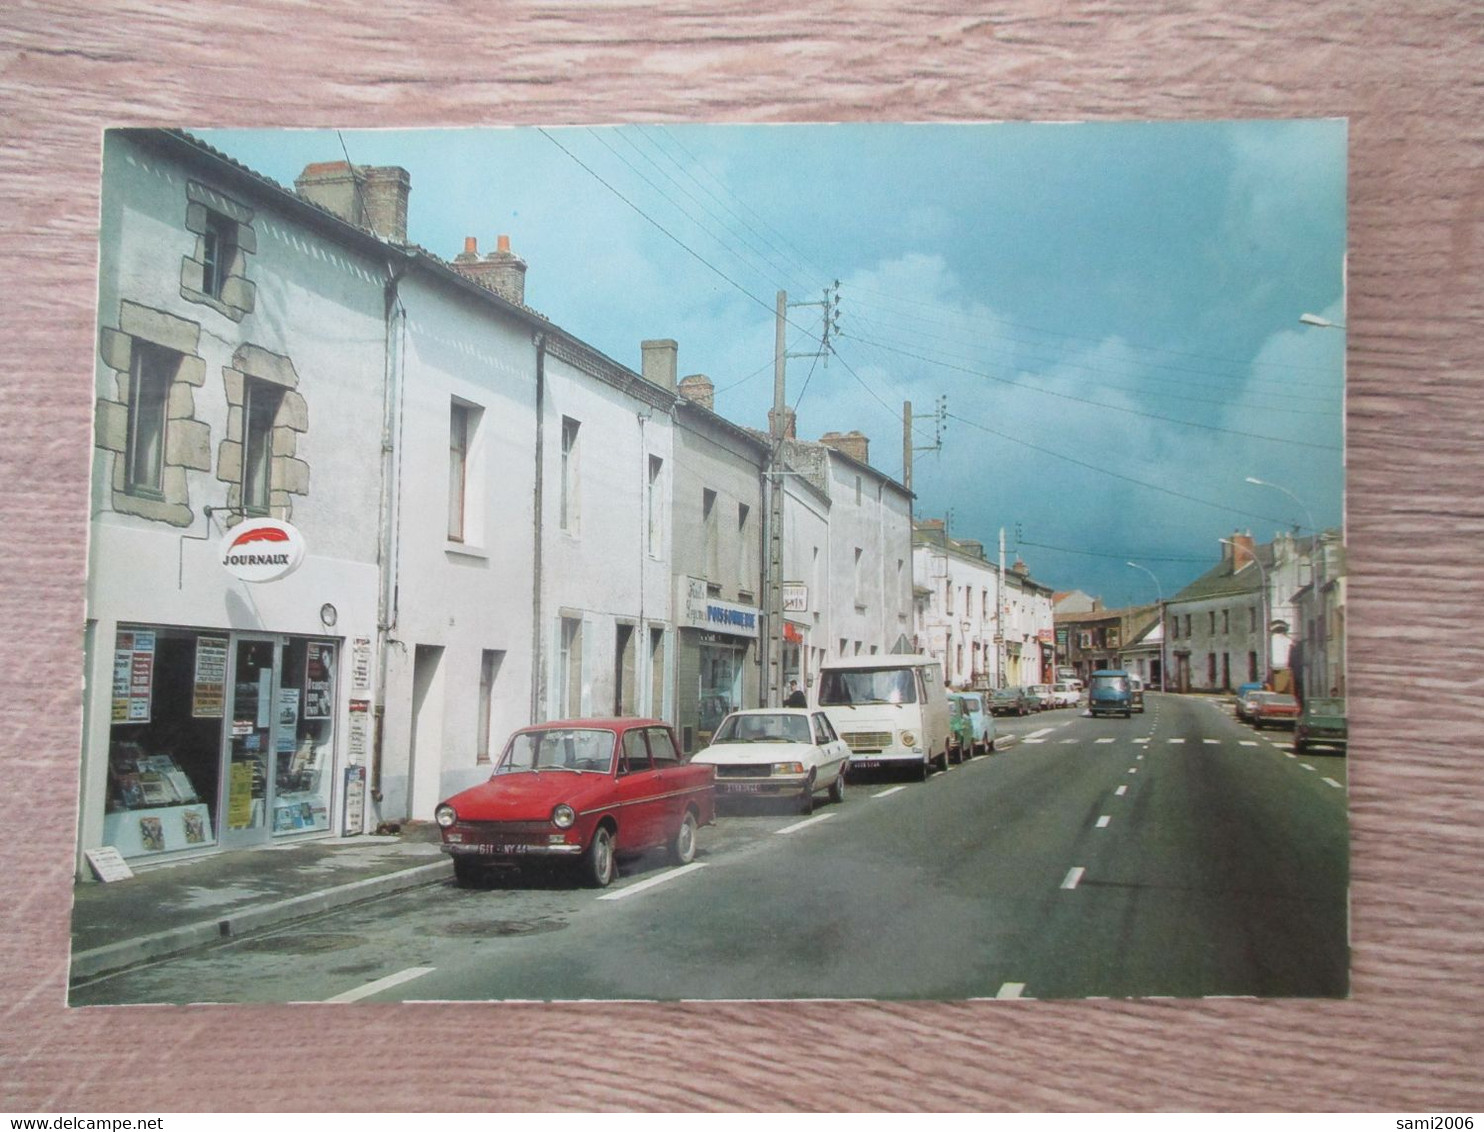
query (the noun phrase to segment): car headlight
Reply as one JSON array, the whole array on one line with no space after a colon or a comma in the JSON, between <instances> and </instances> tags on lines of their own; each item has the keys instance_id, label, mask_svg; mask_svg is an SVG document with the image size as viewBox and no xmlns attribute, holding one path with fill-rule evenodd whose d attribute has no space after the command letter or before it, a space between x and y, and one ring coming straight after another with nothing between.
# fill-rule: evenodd
<instances>
[{"instance_id":1,"label":"car headlight","mask_svg":"<svg viewBox=\"0 0 1484 1132\"><path fill-rule=\"evenodd\" d=\"M567 829L574 823L576 815L574 810L568 804L558 804L552 812L551 821L560 829Z\"/></svg>"},{"instance_id":2,"label":"car headlight","mask_svg":"<svg viewBox=\"0 0 1484 1132\"><path fill-rule=\"evenodd\" d=\"M916 745L916 738L915 734L909 731L903 731L900 735L900 741L902 746L907 747L912 747Z\"/></svg>"},{"instance_id":3,"label":"car headlight","mask_svg":"<svg viewBox=\"0 0 1484 1132\"><path fill-rule=\"evenodd\" d=\"M441 827L446 828L454 824L457 820L456 810L450 805L445 803L439 805L435 811L435 821Z\"/></svg>"},{"instance_id":4,"label":"car headlight","mask_svg":"<svg viewBox=\"0 0 1484 1132\"><path fill-rule=\"evenodd\" d=\"M806 770L801 762L784 762L774 764L772 772L775 775L794 775L803 774Z\"/></svg>"}]
</instances>

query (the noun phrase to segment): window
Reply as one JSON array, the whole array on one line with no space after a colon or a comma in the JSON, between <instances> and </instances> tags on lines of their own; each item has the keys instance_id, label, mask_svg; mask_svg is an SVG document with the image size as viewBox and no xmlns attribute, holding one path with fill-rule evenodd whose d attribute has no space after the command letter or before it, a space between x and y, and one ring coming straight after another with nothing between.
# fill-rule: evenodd
<instances>
[{"instance_id":1,"label":"window","mask_svg":"<svg viewBox=\"0 0 1484 1132\"><path fill-rule=\"evenodd\" d=\"M503 650L483 650L481 656L480 683L476 737L476 763L485 764L490 763L490 737L492 704L495 681L504 655Z\"/></svg>"},{"instance_id":2,"label":"window","mask_svg":"<svg viewBox=\"0 0 1484 1132\"><path fill-rule=\"evenodd\" d=\"M579 496L578 438L580 422L563 416L562 432L560 490L560 529L576 534L580 515Z\"/></svg>"},{"instance_id":3,"label":"window","mask_svg":"<svg viewBox=\"0 0 1484 1132\"><path fill-rule=\"evenodd\" d=\"M644 732L638 728L625 733L623 737L619 774L622 775L646 772L652 769L649 752L644 740Z\"/></svg>"},{"instance_id":4,"label":"window","mask_svg":"<svg viewBox=\"0 0 1484 1132\"><path fill-rule=\"evenodd\" d=\"M750 509L746 503L738 503L738 586L744 589L748 588L751 574L752 558L749 534Z\"/></svg>"},{"instance_id":5,"label":"window","mask_svg":"<svg viewBox=\"0 0 1484 1132\"><path fill-rule=\"evenodd\" d=\"M126 490L130 493L159 497L163 494L163 473L169 389L179 362L179 355L144 342L136 342L133 349L128 418Z\"/></svg>"},{"instance_id":6,"label":"window","mask_svg":"<svg viewBox=\"0 0 1484 1132\"><path fill-rule=\"evenodd\" d=\"M656 717L664 717L665 707L665 663L664 630L660 628L650 628L650 699L649 714Z\"/></svg>"},{"instance_id":7,"label":"window","mask_svg":"<svg viewBox=\"0 0 1484 1132\"><path fill-rule=\"evenodd\" d=\"M1248 682L1255 682L1259 681L1257 651L1249 651L1248 656Z\"/></svg>"},{"instance_id":8,"label":"window","mask_svg":"<svg viewBox=\"0 0 1484 1132\"><path fill-rule=\"evenodd\" d=\"M650 728L646 730L651 756L656 769L663 769L680 765L682 760L669 731L662 728Z\"/></svg>"},{"instance_id":9,"label":"window","mask_svg":"<svg viewBox=\"0 0 1484 1132\"><path fill-rule=\"evenodd\" d=\"M202 292L210 298L221 299L223 287L231 271L237 247L237 224L218 213L208 213L204 232L201 237L202 249Z\"/></svg>"},{"instance_id":10,"label":"window","mask_svg":"<svg viewBox=\"0 0 1484 1132\"><path fill-rule=\"evenodd\" d=\"M560 622L560 637L557 676L559 682L556 699L557 716L564 718L579 718L582 714L582 622L580 618L564 618Z\"/></svg>"},{"instance_id":11,"label":"window","mask_svg":"<svg viewBox=\"0 0 1484 1132\"><path fill-rule=\"evenodd\" d=\"M858 547L854 549L854 584L855 602L858 610L863 607L863 574L862 569L863 549Z\"/></svg>"},{"instance_id":12,"label":"window","mask_svg":"<svg viewBox=\"0 0 1484 1132\"><path fill-rule=\"evenodd\" d=\"M662 481L663 459L650 454L648 461L647 506L648 517L647 532L647 552L652 557L660 557L662 552L663 512Z\"/></svg>"},{"instance_id":13,"label":"window","mask_svg":"<svg viewBox=\"0 0 1484 1132\"><path fill-rule=\"evenodd\" d=\"M1213 610L1208 611L1209 621L1209 634L1214 635L1216 631L1216 612Z\"/></svg>"},{"instance_id":14,"label":"window","mask_svg":"<svg viewBox=\"0 0 1484 1132\"><path fill-rule=\"evenodd\" d=\"M471 408L458 402L452 402L450 417L449 468L448 540L460 542L465 541L466 486L470 446Z\"/></svg>"},{"instance_id":15,"label":"window","mask_svg":"<svg viewBox=\"0 0 1484 1132\"><path fill-rule=\"evenodd\" d=\"M1217 671L1217 659L1213 652L1208 655L1208 673L1207 686L1214 688L1216 685Z\"/></svg>"},{"instance_id":16,"label":"window","mask_svg":"<svg viewBox=\"0 0 1484 1132\"><path fill-rule=\"evenodd\" d=\"M862 502L862 478L859 476L855 476L855 502L858 507Z\"/></svg>"},{"instance_id":17,"label":"window","mask_svg":"<svg viewBox=\"0 0 1484 1132\"><path fill-rule=\"evenodd\" d=\"M715 491L703 488L702 497L702 519L705 572L708 578L716 578L719 573L719 551L716 509L717 495Z\"/></svg>"},{"instance_id":18,"label":"window","mask_svg":"<svg viewBox=\"0 0 1484 1132\"><path fill-rule=\"evenodd\" d=\"M284 393L283 387L270 382L246 379L244 383L242 458L242 506L248 515L266 515L270 509L272 490L273 440L274 426Z\"/></svg>"},{"instance_id":19,"label":"window","mask_svg":"<svg viewBox=\"0 0 1484 1132\"><path fill-rule=\"evenodd\" d=\"M1258 628L1258 614L1256 606L1253 606L1249 608L1249 631L1253 632L1257 632Z\"/></svg>"},{"instance_id":20,"label":"window","mask_svg":"<svg viewBox=\"0 0 1484 1132\"><path fill-rule=\"evenodd\" d=\"M614 673L614 714L618 716L636 715L637 693L637 636L634 625L622 623L616 626Z\"/></svg>"},{"instance_id":21,"label":"window","mask_svg":"<svg viewBox=\"0 0 1484 1132\"><path fill-rule=\"evenodd\" d=\"M1230 632L1230 623L1229 610L1223 608L1222 613L1222 632L1225 634Z\"/></svg>"}]
</instances>

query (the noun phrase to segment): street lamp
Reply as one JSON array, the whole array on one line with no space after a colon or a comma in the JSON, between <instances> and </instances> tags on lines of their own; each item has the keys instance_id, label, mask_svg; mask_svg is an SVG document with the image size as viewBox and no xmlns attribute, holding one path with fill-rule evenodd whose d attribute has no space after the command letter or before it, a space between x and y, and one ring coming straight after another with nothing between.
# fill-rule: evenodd
<instances>
[{"instance_id":1,"label":"street lamp","mask_svg":"<svg viewBox=\"0 0 1484 1132\"><path fill-rule=\"evenodd\" d=\"M1243 550L1250 554L1253 562L1258 567L1261 581L1261 599L1263 622L1261 639L1263 647L1263 684L1268 685L1271 672L1271 631L1267 575L1255 548L1248 548L1230 539L1222 538L1217 541L1232 547L1233 551ZM1233 561L1235 566L1235 552Z\"/></svg>"},{"instance_id":2,"label":"street lamp","mask_svg":"<svg viewBox=\"0 0 1484 1132\"><path fill-rule=\"evenodd\" d=\"M1159 606L1159 621L1161 630L1160 651L1160 692L1166 691L1166 648L1165 607L1160 584L1157 577L1150 569L1132 561L1126 561L1127 566L1141 570L1150 576L1156 587L1157 598Z\"/></svg>"},{"instance_id":3,"label":"street lamp","mask_svg":"<svg viewBox=\"0 0 1484 1132\"><path fill-rule=\"evenodd\" d=\"M1296 494L1281 485L1249 475L1245 479L1246 483L1278 490L1291 498L1307 518L1311 535L1318 534L1317 529L1314 524L1313 515Z\"/></svg>"}]
</instances>

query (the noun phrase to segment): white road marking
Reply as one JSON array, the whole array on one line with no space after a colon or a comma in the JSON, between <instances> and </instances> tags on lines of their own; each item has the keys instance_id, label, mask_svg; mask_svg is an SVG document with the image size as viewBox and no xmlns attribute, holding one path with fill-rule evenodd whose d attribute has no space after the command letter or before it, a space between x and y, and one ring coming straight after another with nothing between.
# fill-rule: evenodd
<instances>
[{"instance_id":1,"label":"white road marking","mask_svg":"<svg viewBox=\"0 0 1484 1132\"><path fill-rule=\"evenodd\" d=\"M1075 739L1066 739L1061 741L1061 745L1073 745L1079 742Z\"/></svg>"},{"instance_id":2,"label":"white road marking","mask_svg":"<svg viewBox=\"0 0 1484 1132\"><path fill-rule=\"evenodd\" d=\"M1024 740L1033 740L1050 733L1057 728L1048 727L1027 734Z\"/></svg>"},{"instance_id":3,"label":"white road marking","mask_svg":"<svg viewBox=\"0 0 1484 1132\"><path fill-rule=\"evenodd\" d=\"M1239 745L1246 747L1254 747L1260 744L1254 740L1243 740L1239 741Z\"/></svg>"},{"instance_id":4,"label":"white road marking","mask_svg":"<svg viewBox=\"0 0 1484 1132\"><path fill-rule=\"evenodd\" d=\"M1099 817L1096 823L1096 828L1106 828L1110 823L1111 817L1107 815L1104 815Z\"/></svg>"},{"instance_id":5,"label":"white road marking","mask_svg":"<svg viewBox=\"0 0 1484 1132\"><path fill-rule=\"evenodd\" d=\"M792 833L830 819L835 815L833 810L807 819L775 831L775 835L783 835Z\"/></svg>"},{"instance_id":6,"label":"white road marking","mask_svg":"<svg viewBox=\"0 0 1484 1132\"><path fill-rule=\"evenodd\" d=\"M1313 765L1306 763L1299 764L1305 769L1309 771L1317 773L1316 769Z\"/></svg>"},{"instance_id":7,"label":"white road marking","mask_svg":"<svg viewBox=\"0 0 1484 1132\"><path fill-rule=\"evenodd\" d=\"M1323 777L1322 781L1338 789L1345 789L1340 782L1328 777Z\"/></svg>"},{"instance_id":8,"label":"white road marking","mask_svg":"<svg viewBox=\"0 0 1484 1132\"><path fill-rule=\"evenodd\" d=\"M1171 744L1184 744L1186 739L1182 738L1172 738L1167 741Z\"/></svg>"},{"instance_id":9,"label":"white road marking","mask_svg":"<svg viewBox=\"0 0 1484 1132\"><path fill-rule=\"evenodd\" d=\"M1291 759L1296 759L1297 757L1295 753L1289 752L1285 752L1286 756Z\"/></svg>"},{"instance_id":10,"label":"white road marking","mask_svg":"<svg viewBox=\"0 0 1484 1132\"><path fill-rule=\"evenodd\" d=\"M1218 739L1206 738L1202 741L1207 745L1220 745L1221 741Z\"/></svg>"},{"instance_id":11,"label":"white road marking","mask_svg":"<svg viewBox=\"0 0 1484 1132\"><path fill-rule=\"evenodd\" d=\"M395 986L405 983L432 972L436 968L428 967L412 967L366 984L347 992L328 998L325 1002L338 1004L354 1002Z\"/></svg>"},{"instance_id":12,"label":"white road marking","mask_svg":"<svg viewBox=\"0 0 1484 1132\"><path fill-rule=\"evenodd\" d=\"M1101 744L1110 744L1116 741L1114 738L1100 738L1096 740L1096 743Z\"/></svg>"},{"instance_id":13,"label":"white road marking","mask_svg":"<svg viewBox=\"0 0 1484 1132\"><path fill-rule=\"evenodd\" d=\"M1115 791L1115 795L1121 796L1125 795L1127 790L1127 785L1120 785Z\"/></svg>"},{"instance_id":14,"label":"white road marking","mask_svg":"<svg viewBox=\"0 0 1484 1132\"><path fill-rule=\"evenodd\" d=\"M1024 738L1021 743L1034 745L1038 744L1042 744L1046 741L1044 739Z\"/></svg>"},{"instance_id":15,"label":"white road marking","mask_svg":"<svg viewBox=\"0 0 1484 1132\"><path fill-rule=\"evenodd\" d=\"M999 989L995 997L1001 1000L1012 1000L1021 998L1025 987L1024 983L1005 982Z\"/></svg>"},{"instance_id":16,"label":"white road marking","mask_svg":"<svg viewBox=\"0 0 1484 1132\"><path fill-rule=\"evenodd\" d=\"M1148 737L1141 737L1131 740L1137 744L1147 744L1152 740Z\"/></svg>"},{"instance_id":17,"label":"white road marking","mask_svg":"<svg viewBox=\"0 0 1484 1132\"><path fill-rule=\"evenodd\" d=\"M1126 773L1132 774L1136 774L1138 771L1138 767L1130 767Z\"/></svg>"},{"instance_id":18,"label":"white road marking","mask_svg":"<svg viewBox=\"0 0 1484 1132\"><path fill-rule=\"evenodd\" d=\"M883 798L906 789L905 785L898 785L872 795L873 798Z\"/></svg>"},{"instance_id":19,"label":"white road marking","mask_svg":"<svg viewBox=\"0 0 1484 1132\"><path fill-rule=\"evenodd\" d=\"M1142 754L1140 754L1136 756L1136 760L1141 761L1146 757Z\"/></svg>"},{"instance_id":20,"label":"white road marking","mask_svg":"<svg viewBox=\"0 0 1484 1132\"><path fill-rule=\"evenodd\" d=\"M1085 872L1085 867L1072 867L1066 876L1060 887L1065 890L1076 889Z\"/></svg>"},{"instance_id":21,"label":"white road marking","mask_svg":"<svg viewBox=\"0 0 1484 1132\"><path fill-rule=\"evenodd\" d=\"M599 900L614 901L624 899L705 867L705 862L693 862L691 864L673 869L649 879L606 894L597 898Z\"/></svg>"}]
</instances>

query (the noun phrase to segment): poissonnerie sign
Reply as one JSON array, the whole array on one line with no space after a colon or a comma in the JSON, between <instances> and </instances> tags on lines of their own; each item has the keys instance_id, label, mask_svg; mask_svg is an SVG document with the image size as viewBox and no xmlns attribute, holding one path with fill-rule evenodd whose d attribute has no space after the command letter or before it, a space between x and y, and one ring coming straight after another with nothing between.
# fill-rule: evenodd
<instances>
[{"instance_id":1,"label":"poissonnerie sign","mask_svg":"<svg viewBox=\"0 0 1484 1132\"><path fill-rule=\"evenodd\" d=\"M300 532L290 524L273 519L256 519L241 524L231 530L224 541L221 557L223 567L240 580L256 583L280 580L302 565L306 549L305 542Z\"/></svg>"}]
</instances>

